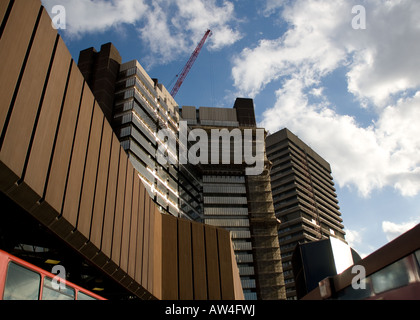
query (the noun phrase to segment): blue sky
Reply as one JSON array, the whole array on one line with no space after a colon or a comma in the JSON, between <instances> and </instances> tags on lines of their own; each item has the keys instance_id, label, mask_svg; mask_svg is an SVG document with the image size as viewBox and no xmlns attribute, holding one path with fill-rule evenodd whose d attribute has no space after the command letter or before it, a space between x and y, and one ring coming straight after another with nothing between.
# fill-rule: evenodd
<instances>
[{"instance_id":1,"label":"blue sky","mask_svg":"<svg viewBox=\"0 0 420 320\"><path fill-rule=\"evenodd\" d=\"M420 222L420 50L420 2L409 0L259 0L255 1L225 0L42 0L53 18L53 5L63 5L66 11L66 29L60 31L76 62L80 50L94 46L98 51L102 43L113 42L120 52L124 62L137 59L152 77L169 87L171 81L184 65L208 27L213 32L176 97L178 105L232 107L236 97L249 97L254 99L258 124L273 132L286 127L297 135L331 164L335 183L349 243L363 256L370 254L393 238ZM357 4L365 10L351 11Z\"/></svg>"}]
</instances>

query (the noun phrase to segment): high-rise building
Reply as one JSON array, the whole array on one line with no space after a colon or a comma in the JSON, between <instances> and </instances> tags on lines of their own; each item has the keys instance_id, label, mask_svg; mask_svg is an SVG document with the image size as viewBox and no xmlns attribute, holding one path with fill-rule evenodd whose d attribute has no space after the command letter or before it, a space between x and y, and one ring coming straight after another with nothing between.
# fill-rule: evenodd
<instances>
[{"instance_id":1,"label":"high-rise building","mask_svg":"<svg viewBox=\"0 0 420 320\"><path fill-rule=\"evenodd\" d=\"M292 255L297 244L324 239L332 236L345 241L345 233L334 185L330 164L294 134L286 128L266 137L266 147L268 159L272 162L271 179L273 201L276 216L280 221L278 232L278 238L281 251L287 299L296 299L296 292L292 267Z\"/></svg>"},{"instance_id":2,"label":"high-rise building","mask_svg":"<svg viewBox=\"0 0 420 320\"><path fill-rule=\"evenodd\" d=\"M137 171L151 197L164 213L224 228L230 231L245 297L249 299L284 299L285 295L279 246L277 240L277 222L272 201L269 173L269 162L265 154L265 130L256 127L253 100L237 98L233 108L184 107L180 109L165 87L155 79L151 79L136 60L121 64L120 58L112 44L102 45L99 53L92 48L81 51L79 59L79 65L91 89L99 92L104 99L98 100L102 108L106 110L113 128L134 167ZM209 137L208 142L209 150L217 152L220 161L213 161L214 154L207 153L207 162L193 163L181 160L181 154L188 151L194 142L191 138L198 129ZM261 165L261 172L256 176L246 175L247 162L242 158L234 163L235 150L239 143L244 145L245 130L249 133L251 153L256 154L256 144L260 142L261 162L253 165ZM225 145L219 146L220 135L212 139L212 131L228 133L230 141ZM106 84L106 88L116 90L113 102L104 94L98 81ZM172 148L167 148L169 138L176 142ZM164 154L169 161L162 163L158 158ZM222 162L227 153L231 156L229 163ZM257 142L257 130L263 133ZM120 65L116 73L115 63ZM211 149L213 145L217 145L217 149Z\"/></svg>"},{"instance_id":3,"label":"high-rise building","mask_svg":"<svg viewBox=\"0 0 420 320\"><path fill-rule=\"evenodd\" d=\"M269 174L269 163L265 153L265 130L256 127L253 103L251 99L237 98L233 109L224 108L192 107L183 107L181 112L182 116L193 130L198 128L206 131L210 138L208 142L212 154L217 153L219 162L208 159L208 164L201 164L203 188L204 212L204 223L225 228L230 231L245 297L249 299L285 299L284 283L283 283L280 251L277 241L277 223L272 202ZM252 133L255 147L251 151L257 153L255 149L256 144L261 143L263 167L258 175L247 175L244 160L233 162L237 147L242 145L246 130ZM224 129L230 140L227 144L219 145L219 135ZM260 142L255 130L262 130L263 134ZM228 154L230 160L223 164L222 158Z\"/></svg>"}]
</instances>

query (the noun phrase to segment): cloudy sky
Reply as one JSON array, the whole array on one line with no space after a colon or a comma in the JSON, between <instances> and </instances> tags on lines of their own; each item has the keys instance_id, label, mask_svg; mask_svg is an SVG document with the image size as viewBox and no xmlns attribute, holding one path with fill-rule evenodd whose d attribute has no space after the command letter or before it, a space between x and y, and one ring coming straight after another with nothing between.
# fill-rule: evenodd
<instances>
[{"instance_id":1,"label":"cloudy sky","mask_svg":"<svg viewBox=\"0 0 420 320\"><path fill-rule=\"evenodd\" d=\"M208 28L213 32L175 99L181 105L232 107L236 97L252 97L254 101L259 124L272 132L286 127L297 135L331 164L348 240L361 255L368 255L420 221L420 1L406 0L126 0L42 0L52 17L56 16L52 11L53 5L63 5L66 11L66 29L60 31L76 62L80 50L94 46L98 51L102 43L113 42L120 52L124 62L136 59L145 67L151 77L156 78L171 90L173 81Z\"/></svg>"}]
</instances>

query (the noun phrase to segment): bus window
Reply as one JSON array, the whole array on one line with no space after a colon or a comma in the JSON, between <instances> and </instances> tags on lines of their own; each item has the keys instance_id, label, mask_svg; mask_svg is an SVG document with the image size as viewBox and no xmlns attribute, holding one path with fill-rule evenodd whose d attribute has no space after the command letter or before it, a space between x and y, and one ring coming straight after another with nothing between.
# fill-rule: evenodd
<instances>
[{"instance_id":1,"label":"bus window","mask_svg":"<svg viewBox=\"0 0 420 320\"><path fill-rule=\"evenodd\" d=\"M56 289L53 285L53 279L50 278L45 276L44 281L42 297L42 300L74 300L75 295L75 291L73 288L66 286L63 288L60 287Z\"/></svg>"},{"instance_id":2,"label":"bus window","mask_svg":"<svg viewBox=\"0 0 420 320\"><path fill-rule=\"evenodd\" d=\"M91 296L80 291L78 291L77 298L77 300L97 300L97 299Z\"/></svg>"},{"instance_id":3,"label":"bus window","mask_svg":"<svg viewBox=\"0 0 420 320\"><path fill-rule=\"evenodd\" d=\"M12 262L10 262L8 266L7 275L4 291L3 300L39 300L39 291L41 279L41 275L37 273L19 265Z\"/></svg>"},{"instance_id":4,"label":"bus window","mask_svg":"<svg viewBox=\"0 0 420 320\"><path fill-rule=\"evenodd\" d=\"M415 253L416 258L419 268L420 266L420 250L417 250Z\"/></svg>"},{"instance_id":5,"label":"bus window","mask_svg":"<svg viewBox=\"0 0 420 320\"><path fill-rule=\"evenodd\" d=\"M373 289L376 294L384 292L393 289L408 285L409 283L409 276L407 268L404 259L403 259L396 262L373 274L371 278L372 279Z\"/></svg>"}]
</instances>

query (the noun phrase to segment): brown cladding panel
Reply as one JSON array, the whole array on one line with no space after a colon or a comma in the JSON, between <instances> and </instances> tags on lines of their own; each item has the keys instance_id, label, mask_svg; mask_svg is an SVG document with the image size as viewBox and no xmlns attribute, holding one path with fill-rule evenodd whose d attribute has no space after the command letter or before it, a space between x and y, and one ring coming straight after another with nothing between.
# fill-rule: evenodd
<instances>
[{"instance_id":1,"label":"brown cladding panel","mask_svg":"<svg viewBox=\"0 0 420 320\"><path fill-rule=\"evenodd\" d=\"M112 130L107 121L104 121L100 154L95 193L95 199L92 216L92 223L90 233L90 240L97 248L101 248L102 231L105 212L105 207L109 173L109 167L111 159L111 152Z\"/></svg>"},{"instance_id":2,"label":"brown cladding panel","mask_svg":"<svg viewBox=\"0 0 420 320\"><path fill-rule=\"evenodd\" d=\"M8 7L10 2L9 0L4 0L0 2L0 24L2 24Z\"/></svg>"},{"instance_id":3,"label":"brown cladding panel","mask_svg":"<svg viewBox=\"0 0 420 320\"><path fill-rule=\"evenodd\" d=\"M112 144L108 178L106 201L105 206L103 231L101 241L101 249L103 253L109 257L111 256L112 244L113 231L115 211L115 207L117 186L119 173L119 165L120 157L124 158L124 152L120 146L118 139L115 135L112 135Z\"/></svg>"},{"instance_id":4,"label":"brown cladding panel","mask_svg":"<svg viewBox=\"0 0 420 320\"><path fill-rule=\"evenodd\" d=\"M62 215L74 228L76 225L81 193L83 176L87 152L90 128L93 110L94 100L93 96L90 90L86 90L85 88L82 99L79 114L73 149L72 153L67 185Z\"/></svg>"},{"instance_id":5,"label":"brown cladding panel","mask_svg":"<svg viewBox=\"0 0 420 320\"><path fill-rule=\"evenodd\" d=\"M121 151L119 168L117 190L116 196L115 213L113 230L112 235L112 250L111 257L114 262L118 265L120 264L121 246L122 227L123 221L124 207L125 191L126 187L127 167L128 158L127 157L124 150L120 147Z\"/></svg>"},{"instance_id":6,"label":"brown cladding panel","mask_svg":"<svg viewBox=\"0 0 420 320\"><path fill-rule=\"evenodd\" d=\"M56 33L51 26L51 21L44 9L40 21L28 59L28 63L25 69L7 129L0 154L0 160L15 174L19 177L22 175L31 138L35 123L39 105L56 38ZM8 181L12 184L16 181Z\"/></svg>"},{"instance_id":7,"label":"brown cladding panel","mask_svg":"<svg viewBox=\"0 0 420 320\"><path fill-rule=\"evenodd\" d=\"M140 180L139 189L139 193L138 216L137 229L136 252L136 265L134 278L140 285L142 281L143 267L143 243L144 231L145 197L147 192L142 182Z\"/></svg>"},{"instance_id":8,"label":"brown cladding panel","mask_svg":"<svg viewBox=\"0 0 420 320\"><path fill-rule=\"evenodd\" d=\"M172 216L166 215L162 215L162 300L178 300L178 254L177 243L178 245L177 225L178 219Z\"/></svg>"},{"instance_id":9,"label":"brown cladding panel","mask_svg":"<svg viewBox=\"0 0 420 320\"><path fill-rule=\"evenodd\" d=\"M66 94L65 101L63 107L62 114L56 139L56 143L52 160L45 197L46 202L59 213L61 213L62 203L64 198L64 194L67 174L69 169L72 147L76 126L79 109L79 105L84 84L83 79L75 63L73 63ZM88 90L86 85L86 90Z\"/></svg>"},{"instance_id":10,"label":"brown cladding panel","mask_svg":"<svg viewBox=\"0 0 420 320\"><path fill-rule=\"evenodd\" d=\"M191 237L191 222L187 220L180 219L178 222L178 261L179 293L179 300L192 300L194 295L193 294L192 262Z\"/></svg>"},{"instance_id":11,"label":"brown cladding panel","mask_svg":"<svg viewBox=\"0 0 420 320\"><path fill-rule=\"evenodd\" d=\"M133 187L132 207L131 210L130 235L129 243L128 266L128 275L134 279L135 278L136 260L137 240L139 212L139 206L140 184L141 182L135 170L134 172Z\"/></svg>"},{"instance_id":12,"label":"brown cladding panel","mask_svg":"<svg viewBox=\"0 0 420 320\"><path fill-rule=\"evenodd\" d=\"M148 287L147 287L150 292L154 292L154 286L153 288L154 282L154 271L155 273L154 266L154 256L155 244L154 240L155 234L154 235L155 225L155 212L157 207L153 200L149 197L149 237L148 264Z\"/></svg>"},{"instance_id":13,"label":"brown cladding panel","mask_svg":"<svg viewBox=\"0 0 420 320\"><path fill-rule=\"evenodd\" d=\"M121 249L120 268L126 272L128 272L128 262L130 235L130 227L132 211L133 186L134 168L129 161L127 167L127 173L126 188L125 197L124 212L122 228L122 238Z\"/></svg>"},{"instance_id":14,"label":"brown cladding panel","mask_svg":"<svg viewBox=\"0 0 420 320\"><path fill-rule=\"evenodd\" d=\"M148 289L149 283L148 284L149 279L148 277L149 269L148 271L149 261L149 248L150 226L150 202L151 198L146 190L144 198L145 198L144 216L143 237L143 249L142 272L142 280L141 284L144 288Z\"/></svg>"},{"instance_id":15,"label":"brown cladding panel","mask_svg":"<svg viewBox=\"0 0 420 320\"><path fill-rule=\"evenodd\" d=\"M194 299L199 300L206 300L207 298L206 262L205 251L204 225L199 223L192 223L192 249L193 265L194 287Z\"/></svg>"},{"instance_id":16,"label":"brown cladding panel","mask_svg":"<svg viewBox=\"0 0 420 320\"><path fill-rule=\"evenodd\" d=\"M227 230L218 229L217 231L219 252L220 280L221 291L221 295L222 300L234 300L235 296L234 292L233 273L232 265L231 246L231 242L229 234Z\"/></svg>"},{"instance_id":17,"label":"brown cladding panel","mask_svg":"<svg viewBox=\"0 0 420 320\"><path fill-rule=\"evenodd\" d=\"M81 195L80 205L77 223L77 229L87 238L89 238L91 225L96 182L99 158L101 140L102 138L102 129L104 120L104 116L98 104L95 102L88 146L87 155L82 188Z\"/></svg>"},{"instance_id":18,"label":"brown cladding panel","mask_svg":"<svg viewBox=\"0 0 420 320\"><path fill-rule=\"evenodd\" d=\"M7 79L7 81L2 81L0 88L1 105L0 112L0 133L3 129L4 124L13 95L30 41L41 5L40 0L19 0L14 3L2 35L0 39L0 59L2 66L0 69L0 79ZM2 1L4 4L8 1Z\"/></svg>"},{"instance_id":19,"label":"brown cladding panel","mask_svg":"<svg viewBox=\"0 0 420 320\"><path fill-rule=\"evenodd\" d=\"M154 239L153 262L153 295L159 299L162 299L162 239L162 215L159 210L157 206L155 206L154 221L154 229L153 233Z\"/></svg>"},{"instance_id":20,"label":"brown cladding panel","mask_svg":"<svg viewBox=\"0 0 420 320\"><path fill-rule=\"evenodd\" d=\"M45 95L40 114L31 150L24 180L26 184L32 188L38 195L43 196L46 179L55 137L65 89L67 81L69 69L71 61L71 56L61 38L59 38L57 47Z\"/></svg>"},{"instance_id":21,"label":"brown cladding panel","mask_svg":"<svg viewBox=\"0 0 420 320\"><path fill-rule=\"evenodd\" d=\"M221 298L220 286L219 265L219 258L217 240L217 229L211 226L205 225L205 239L206 251L207 273L208 299L213 300L220 300Z\"/></svg>"}]
</instances>

